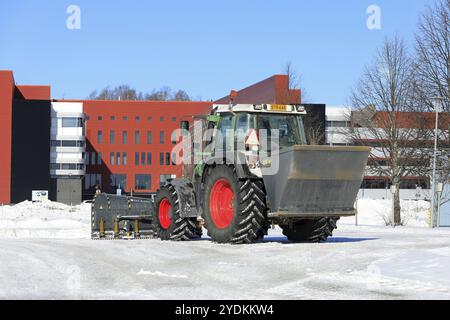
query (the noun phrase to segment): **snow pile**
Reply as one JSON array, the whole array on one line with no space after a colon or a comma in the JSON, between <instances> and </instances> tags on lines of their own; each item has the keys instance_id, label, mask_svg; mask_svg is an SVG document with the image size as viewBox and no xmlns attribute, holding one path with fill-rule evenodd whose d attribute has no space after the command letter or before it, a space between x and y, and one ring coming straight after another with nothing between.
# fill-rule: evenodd
<instances>
[{"instance_id":1,"label":"snow pile","mask_svg":"<svg viewBox=\"0 0 450 320\"><path fill-rule=\"evenodd\" d=\"M385 226L387 221L393 221L392 205L393 207L392 200L383 200L361 199L357 201L358 215L358 224L362 225L381 226ZM422 200L417 201L413 200L401 200L401 216L403 225L414 227L429 227L429 213L430 203ZM340 219L340 223L351 224L355 224L355 217L349 217Z\"/></svg>"},{"instance_id":2,"label":"snow pile","mask_svg":"<svg viewBox=\"0 0 450 320\"><path fill-rule=\"evenodd\" d=\"M63 239L89 238L90 234L90 204L83 204L76 206L70 206L59 203L48 201L39 203L37 202L27 201L11 206L0 206L0 238L65 238Z\"/></svg>"}]
</instances>

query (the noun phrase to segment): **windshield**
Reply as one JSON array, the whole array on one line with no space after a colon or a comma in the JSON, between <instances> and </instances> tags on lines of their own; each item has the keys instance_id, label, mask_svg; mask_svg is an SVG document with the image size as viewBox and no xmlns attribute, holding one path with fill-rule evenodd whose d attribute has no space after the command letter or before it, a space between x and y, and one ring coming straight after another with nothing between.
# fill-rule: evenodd
<instances>
[{"instance_id":1,"label":"windshield","mask_svg":"<svg viewBox=\"0 0 450 320\"><path fill-rule=\"evenodd\" d=\"M291 146L306 144L306 141L304 135L303 121L300 115L267 114L266 114L256 114L257 122L257 130L267 130L267 135L270 142L271 140L271 130L278 130L279 134L279 144L280 148L293 147Z\"/></svg>"}]
</instances>

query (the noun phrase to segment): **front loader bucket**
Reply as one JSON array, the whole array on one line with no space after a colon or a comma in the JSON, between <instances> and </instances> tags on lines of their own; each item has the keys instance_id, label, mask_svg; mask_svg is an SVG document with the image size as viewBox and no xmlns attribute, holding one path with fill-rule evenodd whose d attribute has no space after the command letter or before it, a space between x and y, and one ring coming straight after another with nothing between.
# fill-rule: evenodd
<instances>
[{"instance_id":1,"label":"front loader bucket","mask_svg":"<svg viewBox=\"0 0 450 320\"><path fill-rule=\"evenodd\" d=\"M113 195L102 193L95 196L93 200L91 211L92 220L91 223L91 239L109 239L132 238L145 238L154 236L153 232L154 228L152 224L153 212L153 203L151 199Z\"/></svg>"},{"instance_id":2,"label":"front loader bucket","mask_svg":"<svg viewBox=\"0 0 450 320\"><path fill-rule=\"evenodd\" d=\"M263 174L270 171L263 168L262 171L270 209L269 218L311 218L327 216L350 216L355 214L354 204L361 184L370 151L370 147L339 147L317 146L296 146L279 152L279 170L275 175Z\"/></svg>"}]
</instances>

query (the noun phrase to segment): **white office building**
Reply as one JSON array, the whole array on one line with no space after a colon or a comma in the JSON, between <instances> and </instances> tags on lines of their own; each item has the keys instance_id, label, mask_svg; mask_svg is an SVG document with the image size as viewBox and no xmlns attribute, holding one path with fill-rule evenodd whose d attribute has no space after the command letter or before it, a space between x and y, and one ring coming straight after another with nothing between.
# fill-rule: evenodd
<instances>
[{"instance_id":1,"label":"white office building","mask_svg":"<svg viewBox=\"0 0 450 320\"><path fill-rule=\"evenodd\" d=\"M336 106L326 105L326 143L331 146L343 146L352 144L349 134L350 126L351 107L345 106ZM388 187L387 183L380 183L375 180L365 179L363 186L358 195L359 198L382 199L391 199L392 195ZM403 199L409 199L416 200L429 198L430 190L412 185L404 187L400 190L400 197ZM374 177L375 175L367 166L365 174L366 177ZM373 150L373 155L381 157L384 155L376 149ZM365 130L363 127L357 130Z\"/></svg>"},{"instance_id":2,"label":"white office building","mask_svg":"<svg viewBox=\"0 0 450 320\"><path fill-rule=\"evenodd\" d=\"M86 149L85 124L85 115L83 112L83 103L79 102L52 102L51 105L50 168L50 172L51 178L55 180L57 193L56 197L58 201L66 203L77 203L81 202L81 180L85 174L85 162L84 157Z\"/></svg>"}]
</instances>

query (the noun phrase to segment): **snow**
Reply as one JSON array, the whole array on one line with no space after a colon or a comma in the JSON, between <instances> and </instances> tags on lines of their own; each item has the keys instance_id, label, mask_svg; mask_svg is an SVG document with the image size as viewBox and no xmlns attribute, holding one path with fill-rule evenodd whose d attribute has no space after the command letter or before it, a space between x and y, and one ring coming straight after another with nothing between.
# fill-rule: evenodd
<instances>
[{"instance_id":1,"label":"snow","mask_svg":"<svg viewBox=\"0 0 450 320\"><path fill-rule=\"evenodd\" d=\"M191 242L163 242L159 240L109 241L90 241L90 204L72 207L50 202L42 203L25 202L14 206L5 206L0 209L0 298L23 299L233 299L450 299L450 229L427 229L427 202L402 202L407 224L403 227L386 227L382 216L390 214L390 201L361 200L358 204L359 214L357 227L354 218L340 219L338 231L324 244L290 244L278 228L271 230L263 242L251 245L233 246L212 243L207 237Z\"/></svg>"},{"instance_id":2,"label":"snow","mask_svg":"<svg viewBox=\"0 0 450 320\"><path fill-rule=\"evenodd\" d=\"M392 200L383 200L361 199L357 201L358 220L358 224L363 225L370 225L385 226L387 221L392 221L393 219L392 209L393 205ZM429 213L430 203L422 200L417 201L413 200L401 200L401 210L402 224L407 226L420 227L429 227ZM340 222L351 223L355 223L355 217L351 217L347 218L342 218Z\"/></svg>"},{"instance_id":3,"label":"snow","mask_svg":"<svg viewBox=\"0 0 450 320\"><path fill-rule=\"evenodd\" d=\"M37 202L26 201L13 206L0 206L0 238L50 238L71 239L90 238L90 211L91 205L86 203L76 206L69 206L55 202L47 201L42 203Z\"/></svg>"}]
</instances>

